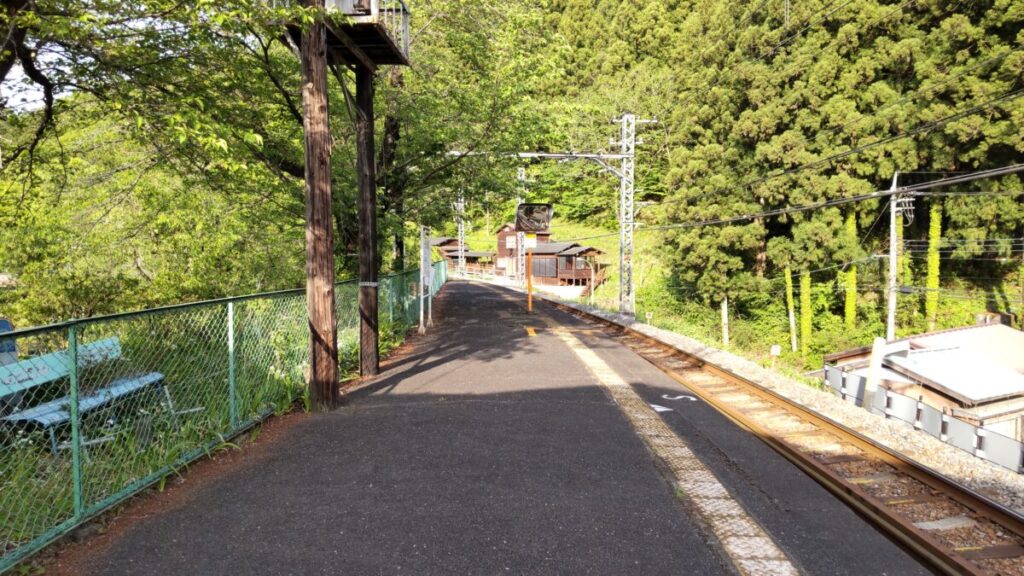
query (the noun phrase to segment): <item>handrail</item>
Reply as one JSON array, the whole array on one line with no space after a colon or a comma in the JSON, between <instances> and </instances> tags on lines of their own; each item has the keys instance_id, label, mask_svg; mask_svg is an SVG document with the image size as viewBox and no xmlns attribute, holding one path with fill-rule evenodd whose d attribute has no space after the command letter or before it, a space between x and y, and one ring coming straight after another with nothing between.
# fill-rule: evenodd
<instances>
[{"instance_id":1,"label":"handrail","mask_svg":"<svg viewBox=\"0 0 1024 576\"><path fill-rule=\"evenodd\" d=\"M24 328L2 333L1 338L5 339L18 338L49 332L74 326L114 320L120 320L147 315L171 312L230 303L238 303L261 298L277 298L305 294L306 288L295 288L276 291L218 298L193 302L180 303L157 307L78 319L74 319L43 325ZM418 267L413 266L401 271L380 276L380 280L400 276L415 271ZM335 287L358 284L358 280L353 279L336 282Z\"/></svg>"}]
</instances>

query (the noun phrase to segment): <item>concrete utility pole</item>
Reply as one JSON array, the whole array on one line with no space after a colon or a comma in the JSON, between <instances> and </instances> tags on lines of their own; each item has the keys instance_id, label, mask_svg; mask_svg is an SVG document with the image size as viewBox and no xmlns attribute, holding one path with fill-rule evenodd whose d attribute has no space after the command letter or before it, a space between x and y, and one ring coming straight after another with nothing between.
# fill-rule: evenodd
<instances>
[{"instance_id":1,"label":"concrete utility pole","mask_svg":"<svg viewBox=\"0 0 1024 576\"><path fill-rule=\"evenodd\" d=\"M360 361L360 371L363 376L374 376L379 374L378 276L377 265L376 180L374 158L374 70L365 66L359 66L356 70L356 100L357 166L359 190L359 269Z\"/></svg>"},{"instance_id":2,"label":"concrete utility pole","mask_svg":"<svg viewBox=\"0 0 1024 576\"><path fill-rule=\"evenodd\" d=\"M892 342L895 338L896 330L895 326L896 322L898 279L898 260L899 256L898 235L898 215L900 203L900 195L892 195L889 202L890 222L889 272L888 277L887 323L886 340ZM899 171L896 171L892 179L891 190L895 191L898 186Z\"/></svg>"},{"instance_id":3,"label":"concrete utility pole","mask_svg":"<svg viewBox=\"0 0 1024 576\"><path fill-rule=\"evenodd\" d=\"M317 409L330 409L340 401L338 377L337 326L335 312L335 295L334 246L331 191L331 137L329 127L326 60L326 24L318 19L303 32L300 54L303 77L303 112L305 159L307 274L307 303L311 353L309 383L311 403ZM324 8L324 0L312 0L307 4L314 8Z\"/></svg>"}]
</instances>

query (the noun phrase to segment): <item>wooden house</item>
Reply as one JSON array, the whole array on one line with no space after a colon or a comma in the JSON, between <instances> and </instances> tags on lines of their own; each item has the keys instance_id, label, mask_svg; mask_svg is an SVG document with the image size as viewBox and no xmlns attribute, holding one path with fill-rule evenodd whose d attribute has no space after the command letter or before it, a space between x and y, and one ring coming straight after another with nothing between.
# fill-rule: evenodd
<instances>
[{"instance_id":1,"label":"wooden house","mask_svg":"<svg viewBox=\"0 0 1024 576\"><path fill-rule=\"evenodd\" d=\"M911 336L890 343L882 359L881 386L900 394L920 399L924 404L947 412L960 419L1024 442L1024 353L1024 332L999 323L983 323L976 325ZM827 366L856 377L867 378L870 373L871 347L862 347L827 355L824 359Z\"/></svg>"},{"instance_id":2,"label":"wooden house","mask_svg":"<svg viewBox=\"0 0 1024 576\"><path fill-rule=\"evenodd\" d=\"M533 250L533 282L540 285L589 287L593 284L600 284L603 278L603 272L595 258L603 253L595 248L574 243L554 242L550 232L537 233L537 246ZM517 263L517 234L513 224L505 224L496 233L497 246L494 261L494 274L518 278Z\"/></svg>"},{"instance_id":3,"label":"wooden house","mask_svg":"<svg viewBox=\"0 0 1024 576\"><path fill-rule=\"evenodd\" d=\"M498 275L513 277L518 277L517 266L517 233L512 223L503 225L497 232L497 243L495 257L495 273ZM550 242L550 232L537 234L537 241L538 245Z\"/></svg>"}]
</instances>

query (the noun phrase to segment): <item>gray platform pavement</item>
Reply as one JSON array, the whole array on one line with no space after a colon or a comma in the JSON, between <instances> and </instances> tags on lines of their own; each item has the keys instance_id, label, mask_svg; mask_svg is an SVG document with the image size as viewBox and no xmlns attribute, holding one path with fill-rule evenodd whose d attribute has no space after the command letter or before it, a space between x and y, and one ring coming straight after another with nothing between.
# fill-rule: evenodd
<instances>
[{"instance_id":1,"label":"gray platform pavement","mask_svg":"<svg viewBox=\"0 0 1024 576\"><path fill-rule=\"evenodd\" d=\"M443 322L375 382L352 396L350 405L329 414L308 415L239 468L194 488L183 505L132 524L81 566L84 574L643 574L728 574L731 570L714 543L690 517L623 414L565 344L541 329L531 334L525 328L543 326L494 288L454 281L445 288ZM704 404L667 401L662 396L686 393L679 385L613 339L599 333L578 332L579 337L651 402L673 408L661 415L807 574L926 574L924 568L775 453ZM581 320L538 303L536 314L549 315L567 327L586 328Z\"/></svg>"}]
</instances>

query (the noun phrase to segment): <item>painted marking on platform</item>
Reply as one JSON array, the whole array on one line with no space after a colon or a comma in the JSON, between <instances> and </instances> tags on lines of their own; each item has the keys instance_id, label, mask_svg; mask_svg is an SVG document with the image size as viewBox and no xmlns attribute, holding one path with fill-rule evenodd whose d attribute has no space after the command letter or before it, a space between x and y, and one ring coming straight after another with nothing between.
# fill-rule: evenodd
<instances>
[{"instance_id":1,"label":"painted marking on platform","mask_svg":"<svg viewBox=\"0 0 1024 576\"><path fill-rule=\"evenodd\" d=\"M696 456L685 443L621 376L572 333L547 316L541 314L540 319L548 326L549 330L571 349L610 396L627 418L634 429L671 473L675 484L693 510L710 529L734 567L743 576L799 575L799 571L759 524L744 510L715 476ZM493 288L506 300L521 306L521 302Z\"/></svg>"},{"instance_id":2,"label":"painted marking on platform","mask_svg":"<svg viewBox=\"0 0 1024 576\"><path fill-rule=\"evenodd\" d=\"M525 327L526 332L529 336L534 337L537 335L535 329L531 327Z\"/></svg>"},{"instance_id":3,"label":"painted marking on platform","mask_svg":"<svg viewBox=\"0 0 1024 576\"><path fill-rule=\"evenodd\" d=\"M661 397L666 400L676 401L680 400L685 399L692 402L696 402L697 398L693 396L688 395L684 395L672 396L666 394Z\"/></svg>"},{"instance_id":4,"label":"painted marking on platform","mask_svg":"<svg viewBox=\"0 0 1024 576\"><path fill-rule=\"evenodd\" d=\"M657 413L669 412L673 411L673 409L662 406L655 404L650 404L651 408L653 408Z\"/></svg>"},{"instance_id":5,"label":"painted marking on platform","mask_svg":"<svg viewBox=\"0 0 1024 576\"><path fill-rule=\"evenodd\" d=\"M569 331L554 329L558 324L551 318L542 317L551 329L577 356L601 385L606 389L640 436L671 473L678 489L721 544L724 551L741 575L798 575L799 571L765 531L737 502L715 476L696 456L687 445L657 414L658 408L669 409L647 404L628 383L594 352Z\"/></svg>"}]
</instances>

